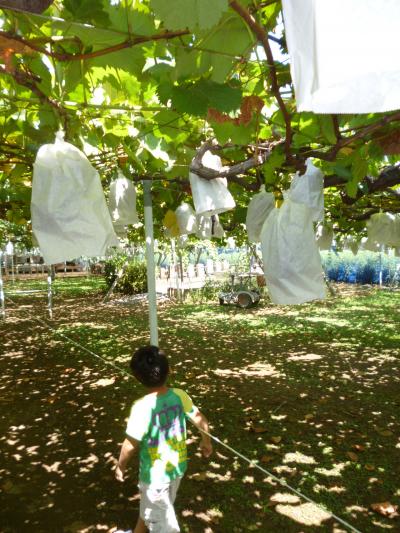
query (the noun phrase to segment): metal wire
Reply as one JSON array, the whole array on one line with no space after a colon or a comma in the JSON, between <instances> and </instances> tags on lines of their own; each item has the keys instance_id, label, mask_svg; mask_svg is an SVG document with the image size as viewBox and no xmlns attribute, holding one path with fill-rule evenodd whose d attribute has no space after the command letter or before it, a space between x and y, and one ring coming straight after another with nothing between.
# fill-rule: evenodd
<instances>
[{"instance_id":1,"label":"metal wire","mask_svg":"<svg viewBox=\"0 0 400 533\"><path fill-rule=\"evenodd\" d=\"M297 489L288 484L284 479L279 478L274 474L261 466L255 461L250 459L234 448L230 446L212 434L195 426L198 430L206 435L223 447L230 451L234 455L239 457L253 467L259 470L276 481L282 486L286 488L304 500L316 506L322 510L340 523L350 531L354 533L362 533L362 532L343 519L302 493ZM55 333L83 351L102 361L106 364L113 367L121 373L133 378L131 374L121 367L99 355L91 350L62 333L45 321L37 317L28 316L28 319L34 320L47 327ZM14 305L15 303L12 299L6 296L6 299L10 300ZM194 425L193 421L188 417L187 417L192 423Z\"/></svg>"},{"instance_id":2,"label":"metal wire","mask_svg":"<svg viewBox=\"0 0 400 533\"><path fill-rule=\"evenodd\" d=\"M204 430L196 428L201 432L207 435L213 440L230 451L232 453L248 463L253 467L256 468L269 476L276 481L282 486L288 489L306 501L318 507L351 531L355 533L362 533L362 532L332 512L302 493L297 489L288 484L284 479L279 478L271 472L262 467L255 461L248 458L232 447L228 445L215 436ZM194 424L189 417L187 418Z\"/></svg>"}]
</instances>

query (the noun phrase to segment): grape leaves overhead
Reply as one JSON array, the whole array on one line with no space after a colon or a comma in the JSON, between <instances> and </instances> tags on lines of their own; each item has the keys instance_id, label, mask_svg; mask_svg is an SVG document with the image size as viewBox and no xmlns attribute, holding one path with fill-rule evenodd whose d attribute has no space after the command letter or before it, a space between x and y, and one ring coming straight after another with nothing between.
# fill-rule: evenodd
<instances>
[{"instance_id":1,"label":"grape leaves overhead","mask_svg":"<svg viewBox=\"0 0 400 533\"><path fill-rule=\"evenodd\" d=\"M243 213L252 195L263 184L278 196L287 188L294 171L303 169L308 156L325 172L326 217L342 234L365 232L365 220L379 209L400 213L400 169L398 165L400 110L385 114L353 115L320 115L296 110L279 2L256 2L228 0L101 0L65 0L41 6L46 11L26 12L26 3L20 2L18 11L6 7L1 11L0 48L0 192L0 241L23 228L29 230L32 166L39 145L51 142L60 126L66 133L66 139L85 151L102 176L103 185L106 190L119 164L123 164L125 174L135 181L154 178L155 219L160 224L167 209L175 209L181 201L190 201L188 182L189 166L203 143L215 141L215 149L226 167L236 166L238 172L227 177L237 204L237 211L223 214L224 223L239 239L243 232Z\"/></svg>"}]
</instances>

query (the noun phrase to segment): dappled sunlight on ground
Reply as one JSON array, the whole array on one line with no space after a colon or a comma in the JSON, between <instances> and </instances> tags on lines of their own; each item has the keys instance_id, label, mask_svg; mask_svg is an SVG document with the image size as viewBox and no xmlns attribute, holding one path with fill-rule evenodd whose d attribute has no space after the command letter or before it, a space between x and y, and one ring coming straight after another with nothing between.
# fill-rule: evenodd
<instances>
[{"instance_id":1,"label":"dappled sunlight on ground","mask_svg":"<svg viewBox=\"0 0 400 533\"><path fill-rule=\"evenodd\" d=\"M374 295L364 290L357 300L339 298L307 306L278 308L269 305L247 311L215 305L160 305L160 344L170 356L173 369L171 384L186 389L211 421L213 431L220 439L365 532L400 530L399 519L382 517L370 510L371 503L388 501L400 503L399 428L399 319L394 298L382 293L374 301ZM132 401L144 392L133 380L80 349L28 317L39 317L47 321L44 301L20 297L17 306L9 305L7 321L1 325L2 353L0 360L0 442L3 459L0 466L0 522L4 532L89 532L131 527L137 514L136 465L131 468L129 480L121 486L114 481L112 472L124 434L125 422ZM344 531L319 507L296 498L272 478L247 465L217 444L210 462L204 461L198 449L199 435L189 427L190 468L180 490L177 505L184 533L262 531L304 532L309 531ZM51 326L126 370L132 351L147 341L147 305L123 306L101 305L101 295L86 296L58 296Z\"/></svg>"}]
</instances>

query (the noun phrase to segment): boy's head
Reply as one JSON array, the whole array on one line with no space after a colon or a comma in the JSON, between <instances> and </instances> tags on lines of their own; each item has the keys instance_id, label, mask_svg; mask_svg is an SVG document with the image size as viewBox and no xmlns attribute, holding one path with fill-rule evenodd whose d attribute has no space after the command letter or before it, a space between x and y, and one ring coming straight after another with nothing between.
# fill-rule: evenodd
<instances>
[{"instance_id":1,"label":"boy's head","mask_svg":"<svg viewBox=\"0 0 400 533\"><path fill-rule=\"evenodd\" d=\"M133 355L130 363L130 367L135 378L141 383L148 388L159 387L165 384L169 371L169 367L167 358L163 351L158 348L159 347L149 345L139 348Z\"/></svg>"}]
</instances>

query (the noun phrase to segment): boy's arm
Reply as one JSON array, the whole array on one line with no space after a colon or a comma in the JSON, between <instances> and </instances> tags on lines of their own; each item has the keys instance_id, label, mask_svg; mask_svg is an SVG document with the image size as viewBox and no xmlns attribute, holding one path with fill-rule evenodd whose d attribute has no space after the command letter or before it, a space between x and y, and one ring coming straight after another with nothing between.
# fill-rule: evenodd
<instances>
[{"instance_id":1,"label":"boy's arm","mask_svg":"<svg viewBox=\"0 0 400 533\"><path fill-rule=\"evenodd\" d=\"M201 434L201 438L200 447L205 458L209 458L212 453L213 449L212 444L210 437L202 432L205 431L209 434L209 425L207 420L205 416L197 409L193 412L195 413L188 414L188 416L195 426L200 430Z\"/></svg>"},{"instance_id":2,"label":"boy's arm","mask_svg":"<svg viewBox=\"0 0 400 533\"><path fill-rule=\"evenodd\" d=\"M123 482L126 469L129 462L138 449L141 442L128 436L127 436L124 441L122 445L118 463L115 470L115 478L119 481Z\"/></svg>"}]
</instances>

